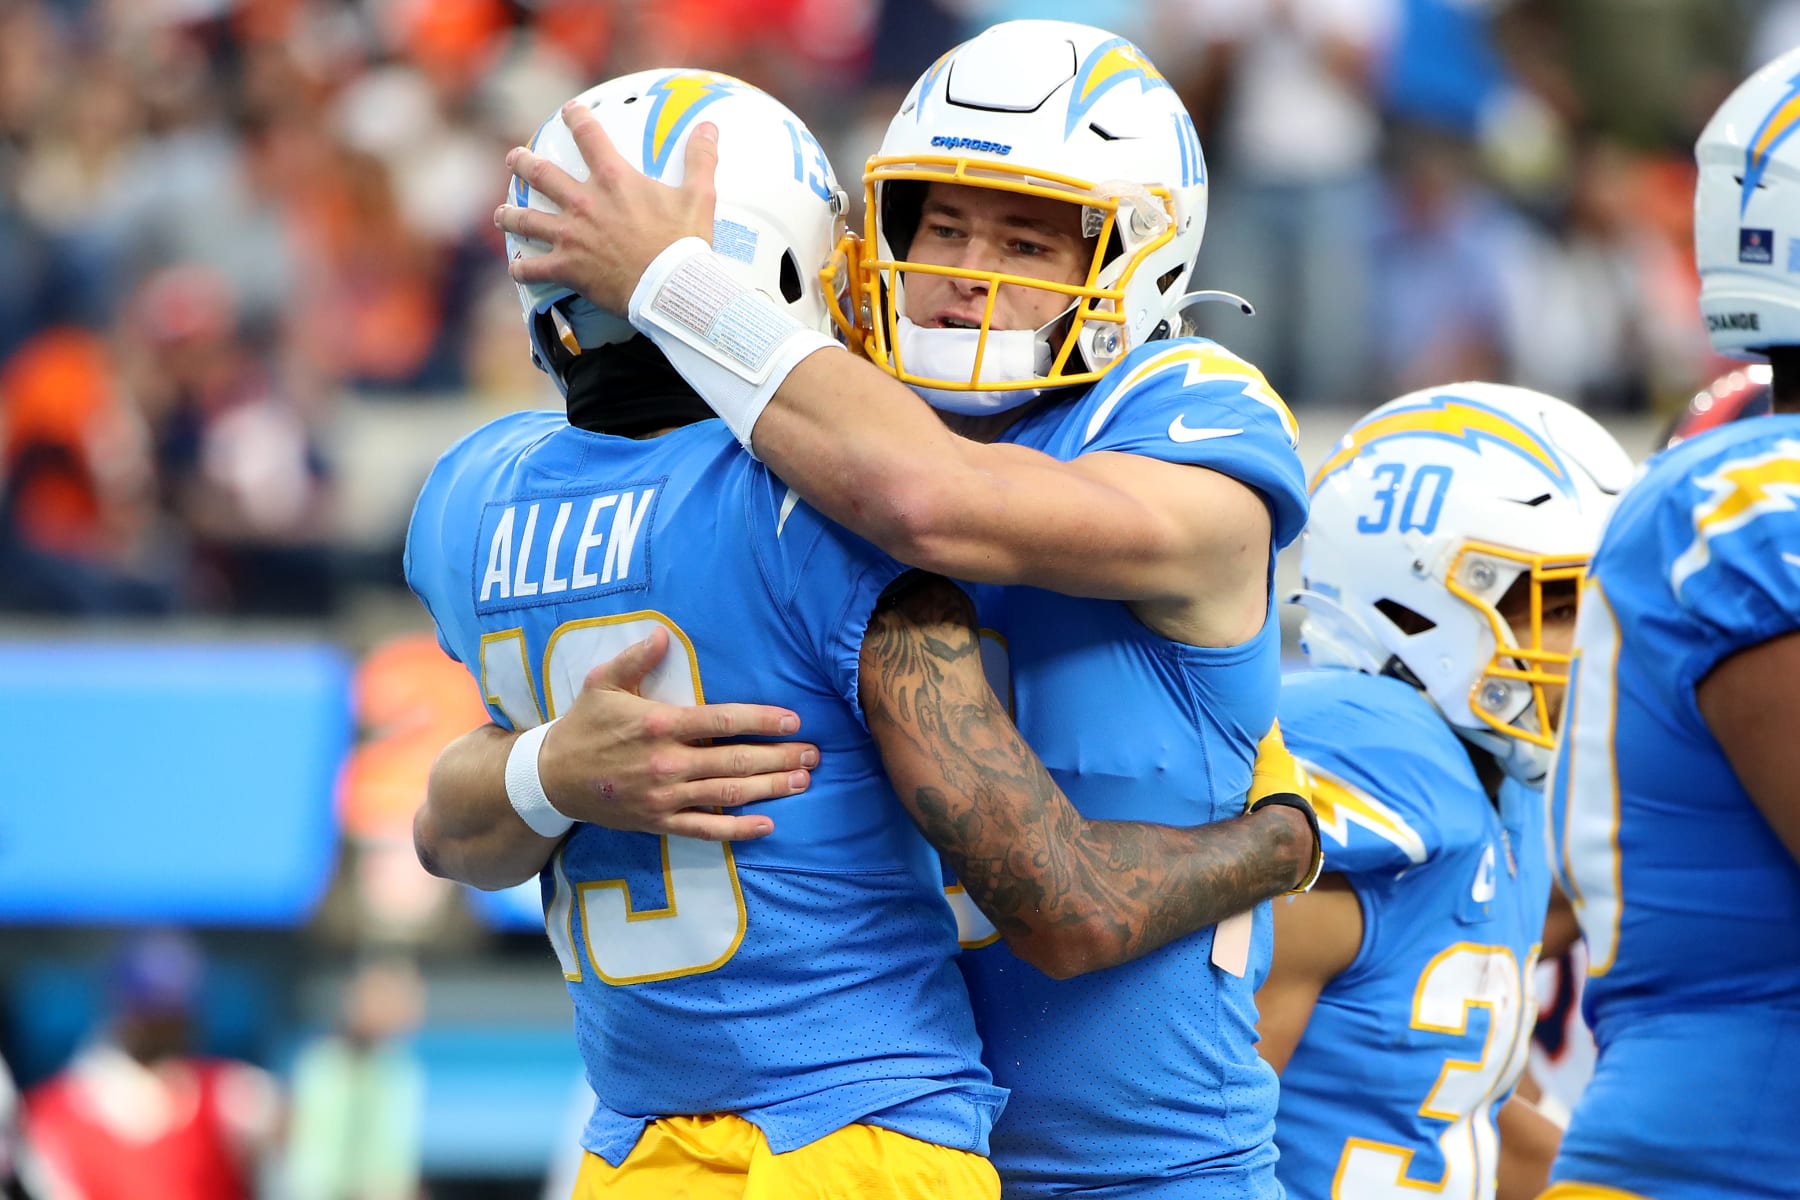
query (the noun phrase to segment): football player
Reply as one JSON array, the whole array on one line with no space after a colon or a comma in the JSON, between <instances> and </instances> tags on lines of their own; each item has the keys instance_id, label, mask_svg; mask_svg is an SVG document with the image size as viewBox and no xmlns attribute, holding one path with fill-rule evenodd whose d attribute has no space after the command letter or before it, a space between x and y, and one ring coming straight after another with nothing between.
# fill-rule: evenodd
<instances>
[{"instance_id":1,"label":"football player","mask_svg":"<svg viewBox=\"0 0 1800 1200\"><path fill-rule=\"evenodd\" d=\"M408 535L407 578L433 615L444 647L476 675L493 716L518 730L498 805L462 808L433 790L415 826L422 859L436 871L493 887L540 876L549 934L576 1004L578 1037L598 1103L586 1129L577 1196L985 1196L998 1187L981 1151L1004 1096L980 1061L937 858L906 817L922 825L1023 959L1057 976L1110 965L1293 887L1314 864L1308 816L1299 800L1199 829L1081 819L1024 744L987 684L971 602L958 586L907 569L827 522L742 451L645 340L563 289L523 290L535 357L566 391L569 414L522 412L489 424L445 453L422 490ZM772 805L778 832L740 846L570 822L605 810L604 796L559 812L534 768L538 746L594 666L633 646L642 660L667 652L644 676L645 691L665 702L731 701L764 689L791 699L819 753L809 792ZM733 131L715 234L731 252L730 279L792 296L779 313L828 328L819 286L843 199L819 159L771 172L776 150L811 137L785 107L741 82L697 71L628 75L582 95L580 107L641 154L642 170L675 176L698 113ZM539 134L540 148L574 157L566 126L553 119Z\"/></svg>"},{"instance_id":2,"label":"football player","mask_svg":"<svg viewBox=\"0 0 1800 1200\"><path fill-rule=\"evenodd\" d=\"M1800 206L1800 51L1789 52L1756 73L1727 99L1699 136L1695 229L1703 311L1716 350L1769 363L1773 415L1703 431L1656 456L1622 501L1594 559L1580 616L1568 731L1552 776L1554 863L1579 917L1590 961L1583 1006L1599 1048L1594 1075L1571 1117L1546 1197L1678 1200L1791 1196L1800 1177L1800 1150L1787 1117L1800 1103L1800 713L1800 360L1800 291L1792 274Z\"/></svg>"},{"instance_id":3,"label":"football player","mask_svg":"<svg viewBox=\"0 0 1800 1200\"><path fill-rule=\"evenodd\" d=\"M568 114L591 176L581 181L523 148L508 156L524 187L554 203L504 206L500 226L553 248L513 263L514 279L565 283L650 336L743 442L811 505L912 565L984 585L983 620L1004 633L1019 726L1085 816L1209 822L1240 812L1257 742L1274 717L1280 664L1270 576L1275 551L1299 533L1306 505L1292 417L1258 370L1212 342L1184 336L1189 277L1204 227L1208 175L1193 123L1172 89L1137 47L1092 26L1035 20L1001 23L943 55L912 88L866 171L867 232L845 269L851 323L869 362L784 316L776 299L731 282L727 258L711 247L713 192L703 170L675 190L642 178L591 120ZM1056 982L997 943L973 950L964 963L989 1066L1013 1094L992 1146L1009 1195L1275 1197L1275 1076L1256 1053L1254 991L1269 961L1270 914L1261 906L1253 918L1202 931L1126 967Z\"/></svg>"},{"instance_id":4,"label":"football player","mask_svg":"<svg viewBox=\"0 0 1800 1200\"><path fill-rule=\"evenodd\" d=\"M1535 1004L1531 988L1550 895L1542 789L1566 685L1580 579L1633 464L1614 439L1580 410L1540 392L1486 383L1462 383L1413 393L1381 406L1352 426L1315 473L1302 556L1303 647L1314 669L1284 679L1279 713L1288 746L1307 768L1326 846L1325 873L1312 893L1275 906L1274 964L1259 996L1263 1053L1281 1074L1278 1173L1292 1200L1400 1196L1425 1188L1458 1197L1535 1197L1546 1181L1558 1131L1511 1092L1525 1062Z\"/></svg>"}]
</instances>

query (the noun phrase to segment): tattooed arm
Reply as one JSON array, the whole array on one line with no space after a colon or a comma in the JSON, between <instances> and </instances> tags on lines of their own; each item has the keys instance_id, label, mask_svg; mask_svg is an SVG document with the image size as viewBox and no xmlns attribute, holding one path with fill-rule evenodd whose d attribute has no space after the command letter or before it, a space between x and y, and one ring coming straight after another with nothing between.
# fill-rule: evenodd
<instances>
[{"instance_id":1,"label":"tattooed arm","mask_svg":"<svg viewBox=\"0 0 1800 1200\"><path fill-rule=\"evenodd\" d=\"M1021 958L1059 979L1131 960L1295 887L1311 870L1315 840L1304 817L1291 807L1270 807L1253 814L1197 827L1087 820L1075 810L1019 733L984 676L972 603L959 587L939 578L912 572L888 590L871 621L862 645L859 688L862 707L896 792L929 841L945 856L969 894Z\"/></svg>"}]
</instances>

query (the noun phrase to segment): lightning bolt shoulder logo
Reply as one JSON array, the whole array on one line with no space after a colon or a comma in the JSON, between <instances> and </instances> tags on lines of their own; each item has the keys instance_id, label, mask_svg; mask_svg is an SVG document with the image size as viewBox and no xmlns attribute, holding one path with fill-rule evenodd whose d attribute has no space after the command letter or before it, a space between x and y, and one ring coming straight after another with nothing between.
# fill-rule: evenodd
<instances>
[{"instance_id":1,"label":"lightning bolt shoulder logo","mask_svg":"<svg viewBox=\"0 0 1800 1200\"><path fill-rule=\"evenodd\" d=\"M1064 137L1070 135L1102 96L1116 86L1135 80L1143 92L1171 86L1137 47L1124 38L1114 38L1100 44L1090 51L1078 68L1074 79Z\"/></svg>"},{"instance_id":2,"label":"lightning bolt shoulder logo","mask_svg":"<svg viewBox=\"0 0 1800 1200\"><path fill-rule=\"evenodd\" d=\"M1313 806L1322 832L1341 846L1349 846L1350 825L1357 825L1395 846L1415 865L1425 862L1429 855L1423 838L1389 806L1352 784L1321 769L1311 762L1302 761L1301 765L1308 777L1311 786ZM1330 855L1327 851L1327 869L1330 869Z\"/></svg>"},{"instance_id":3,"label":"lightning bolt shoulder logo","mask_svg":"<svg viewBox=\"0 0 1800 1200\"><path fill-rule=\"evenodd\" d=\"M1354 426L1321 465L1309 485L1309 494L1315 494L1325 480L1354 461L1365 449L1381 441L1404 436L1425 437L1462 443L1475 450L1485 441L1502 446L1536 468L1563 494L1573 494L1573 477L1549 442L1496 408L1451 395L1439 395L1422 405L1395 410Z\"/></svg>"},{"instance_id":4,"label":"lightning bolt shoulder logo","mask_svg":"<svg viewBox=\"0 0 1800 1200\"><path fill-rule=\"evenodd\" d=\"M1694 540L1671 565L1670 587L1678 596L1684 583L1711 561L1711 540L1771 513L1796 511L1795 499L1800 497L1800 440L1782 439L1771 451L1724 463L1711 474L1695 479L1696 484L1710 493L1693 511Z\"/></svg>"},{"instance_id":5,"label":"lightning bolt shoulder logo","mask_svg":"<svg viewBox=\"0 0 1800 1200\"><path fill-rule=\"evenodd\" d=\"M1773 153L1800 125L1800 73L1790 79L1787 91L1779 98L1747 141L1741 187L1740 220L1745 215L1751 198L1765 173Z\"/></svg>"},{"instance_id":6,"label":"lightning bolt shoulder logo","mask_svg":"<svg viewBox=\"0 0 1800 1200\"><path fill-rule=\"evenodd\" d=\"M1284 402L1257 368L1214 343L1192 340L1155 354L1130 370L1095 411L1084 433L1083 446L1092 442L1129 392L1153 377L1177 368L1185 370L1180 387L1185 389L1206 383L1238 384L1240 395L1271 410L1280 424L1291 445L1297 445L1297 423ZM1169 429L1170 438L1180 443L1240 434L1242 429L1223 430L1185 425L1185 413L1174 420Z\"/></svg>"},{"instance_id":7,"label":"lightning bolt shoulder logo","mask_svg":"<svg viewBox=\"0 0 1800 1200\"><path fill-rule=\"evenodd\" d=\"M748 89L749 85L733 77L713 72L685 72L666 76L647 89L645 95L653 102L645 123L642 147L643 172L653 178L660 178L682 134L705 108L725 96Z\"/></svg>"}]
</instances>

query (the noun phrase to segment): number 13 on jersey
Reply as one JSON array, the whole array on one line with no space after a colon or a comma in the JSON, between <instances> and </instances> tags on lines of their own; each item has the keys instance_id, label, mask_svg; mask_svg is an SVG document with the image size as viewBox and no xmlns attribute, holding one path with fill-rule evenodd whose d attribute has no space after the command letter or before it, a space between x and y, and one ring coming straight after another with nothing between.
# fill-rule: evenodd
<instances>
[{"instance_id":1,"label":"number 13 on jersey","mask_svg":"<svg viewBox=\"0 0 1800 1200\"><path fill-rule=\"evenodd\" d=\"M646 905L624 877L570 881L566 871L567 841L551 860L555 887L546 909L546 929L567 980L583 979L583 955L577 947L577 919L587 963L603 982L614 985L645 983L716 970L734 955L747 929L746 912L731 845L665 835L658 838L663 890L662 906ZM702 703L699 671L691 641L675 624L656 612L635 612L616 616L574 620L557 627L547 639L542 668L544 708L540 708L528 661L524 630L515 628L482 636L480 669L483 698L520 731L552 719L572 705L588 672L661 627L671 634L670 652L647 676L641 690L644 697L672 704ZM647 838L648 834L618 834L622 837Z\"/></svg>"}]
</instances>

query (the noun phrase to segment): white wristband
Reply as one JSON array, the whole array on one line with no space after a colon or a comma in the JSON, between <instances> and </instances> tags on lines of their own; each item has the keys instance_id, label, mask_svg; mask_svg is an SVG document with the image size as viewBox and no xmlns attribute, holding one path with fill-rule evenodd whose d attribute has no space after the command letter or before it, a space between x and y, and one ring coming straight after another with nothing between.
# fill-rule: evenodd
<instances>
[{"instance_id":1,"label":"white wristband","mask_svg":"<svg viewBox=\"0 0 1800 1200\"><path fill-rule=\"evenodd\" d=\"M719 255L696 236L679 240L661 252L644 273L630 299L629 320L648 337L750 451L753 426L791 370L814 351L840 345L833 337L802 324L773 299L739 281Z\"/></svg>"},{"instance_id":2,"label":"white wristband","mask_svg":"<svg viewBox=\"0 0 1800 1200\"><path fill-rule=\"evenodd\" d=\"M513 808L528 827L543 837L559 837L573 825L573 820L554 809L543 789L539 774L538 759L542 743L549 729L556 722L552 720L526 731L516 739L509 753L505 771L505 789Z\"/></svg>"}]
</instances>

